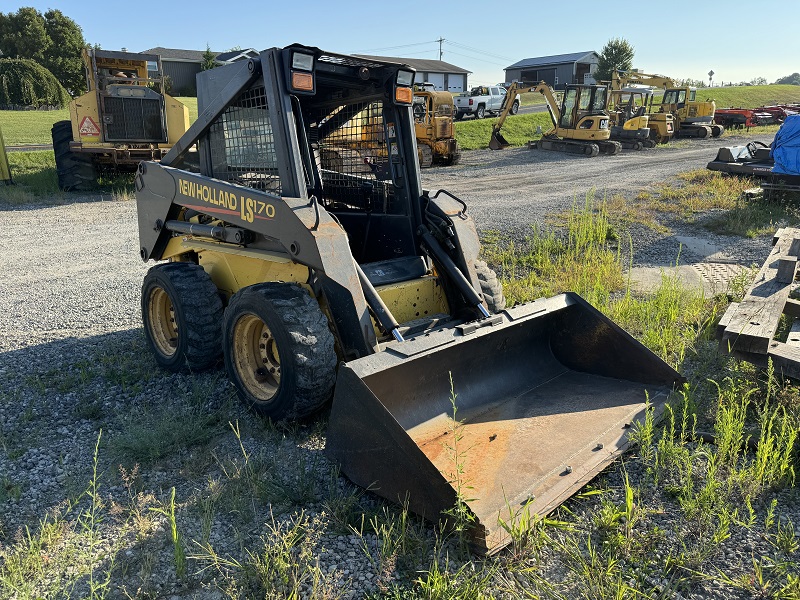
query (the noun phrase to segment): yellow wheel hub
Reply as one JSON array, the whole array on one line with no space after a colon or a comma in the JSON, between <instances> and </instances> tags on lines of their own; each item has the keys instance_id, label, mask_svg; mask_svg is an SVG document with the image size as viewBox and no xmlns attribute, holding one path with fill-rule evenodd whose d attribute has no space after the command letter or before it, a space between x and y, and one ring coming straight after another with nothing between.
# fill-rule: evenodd
<instances>
[{"instance_id":1,"label":"yellow wheel hub","mask_svg":"<svg viewBox=\"0 0 800 600\"><path fill-rule=\"evenodd\" d=\"M174 307L166 291L162 288L156 287L151 291L148 306L148 317L150 332L156 349L167 358L174 355L177 349L178 329L176 324Z\"/></svg>"},{"instance_id":2,"label":"yellow wheel hub","mask_svg":"<svg viewBox=\"0 0 800 600\"><path fill-rule=\"evenodd\" d=\"M232 334L233 353L233 362L241 381L251 395L261 401L270 401L276 394L280 385L281 372L277 344L270 329L264 321L255 315L249 314L243 316L236 321Z\"/></svg>"}]
</instances>

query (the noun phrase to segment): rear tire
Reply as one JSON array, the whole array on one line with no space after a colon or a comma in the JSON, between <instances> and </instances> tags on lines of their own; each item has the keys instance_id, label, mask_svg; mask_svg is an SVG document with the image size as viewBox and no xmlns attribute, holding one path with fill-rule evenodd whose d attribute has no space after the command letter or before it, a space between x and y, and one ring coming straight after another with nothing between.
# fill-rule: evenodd
<instances>
[{"instance_id":1,"label":"rear tire","mask_svg":"<svg viewBox=\"0 0 800 600\"><path fill-rule=\"evenodd\" d=\"M476 260L474 264L477 277L480 283L482 293L490 313L497 313L505 309L506 305L506 300L502 290L502 286L495 273L484 261Z\"/></svg>"},{"instance_id":2,"label":"rear tire","mask_svg":"<svg viewBox=\"0 0 800 600\"><path fill-rule=\"evenodd\" d=\"M56 122L51 129L59 189L63 191L87 191L92 189L96 186L97 176L97 170L92 157L85 153L79 153L71 151L69 145L73 139L71 122L67 120Z\"/></svg>"},{"instance_id":3,"label":"rear tire","mask_svg":"<svg viewBox=\"0 0 800 600\"><path fill-rule=\"evenodd\" d=\"M174 262L156 265L149 270L143 281L141 302L142 316L146 338L158 364L169 371L178 372L187 368L191 371L199 371L213 366L219 359L221 352L220 336L223 313L223 308L217 289L206 272L197 264L184 262Z\"/></svg>"},{"instance_id":4,"label":"rear tire","mask_svg":"<svg viewBox=\"0 0 800 600\"><path fill-rule=\"evenodd\" d=\"M233 296L225 312L223 331L223 349L228 376L235 385L240 398L249 409L262 416L278 421L299 419L316 411L331 398L336 376L337 358L334 347L334 338L329 328L327 319L314 298L298 285L269 282L246 287Z\"/></svg>"},{"instance_id":5,"label":"rear tire","mask_svg":"<svg viewBox=\"0 0 800 600\"><path fill-rule=\"evenodd\" d=\"M478 119L483 119L485 116L485 107L483 106L478 106L478 107L475 112L475 118Z\"/></svg>"}]
</instances>

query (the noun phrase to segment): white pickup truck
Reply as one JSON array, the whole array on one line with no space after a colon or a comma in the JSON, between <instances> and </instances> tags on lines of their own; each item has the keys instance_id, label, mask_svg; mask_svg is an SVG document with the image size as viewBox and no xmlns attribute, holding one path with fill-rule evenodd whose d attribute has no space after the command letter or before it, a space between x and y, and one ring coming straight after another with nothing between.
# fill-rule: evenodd
<instances>
[{"instance_id":1,"label":"white pickup truck","mask_svg":"<svg viewBox=\"0 0 800 600\"><path fill-rule=\"evenodd\" d=\"M461 120L465 115L474 115L476 119L483 119L487 113L496 114L500 113L506 94L506 89L500 86L479 86L471 89L469 93L457 96L454 99L457 112L455 116L457 120ZM519 107L519 99L515 99L514 105L511 109L510 114L517 114Z\"/></svg>"}]
</instances>

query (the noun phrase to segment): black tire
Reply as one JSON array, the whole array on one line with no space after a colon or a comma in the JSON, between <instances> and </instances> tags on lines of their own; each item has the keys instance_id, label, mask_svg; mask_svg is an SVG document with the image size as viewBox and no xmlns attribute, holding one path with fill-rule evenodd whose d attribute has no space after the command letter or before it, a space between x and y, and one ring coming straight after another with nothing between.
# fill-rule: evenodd
<instances>
[{"instance_id":1,"label":"black tire","mask_svg":"<svg viewBox=\"0 0 800 600\"><path fill-rule=\"evenodd\" d=\"M505 309L506 305L506 300L502 290L502 286L495 273L484 261L476 260L474 264L477 277L480 283L482 293L490 313L497 313Z\"/></svg>"},{"instance_id":2,"label":"black tire","mask_svg":"<svg viewBox=\"0 0 800 600\"><path fill-rule=\"evenodd\" d=\"M511 115L515 115L518 113L520 104L519 101L515 100L511 107L510 112Z\"/></svg>"},{"instance_id":3,"label":"black tire","mask_svg":"<svg viewBox=\"0 0 800 600\"><path fill-rule=\"evenodd\" d=\"M97 176L97 169L91 156L85 153L77 153L70 150L69 144L73 139L71 122L66 120L57 122L53 125L51 132L57 173L58 185L62 191L87 191L92 189L96 186Z\"/></svg>"},{"instance_id":4,"label":"black tire","mask_svg":"<svg viewBox=\"0 0 800 600\"><path fill-rule=\"evenodd\" d=\"M479 105L481 106L478 106L475 112L475 118L478 119L483 119L485 116L485 108L483 105Z\"/></svg>"},{"instance_id":5,"label":"black tire","mask_svg":"<svg viewBox=\"0 0 800 600\"><path fill-rule=\"evenodd\" d=\"M142 316L146 338L159 366L173 372L202 370L212 366L219 360L222 350L220 341L223 315L223 306L216 287L201 266L187 262L174 262L155 265L149 270L143 281L141 298Z\"/></svg>"},{"instance_id":6,"label":"black tire","mask_svg":"<svg viewBox=\"0 0 800 600\"><path fill-rule=\"evenodd\" d=\"M459 111L455 113L455 120L457 121L461 121L464 117L465 113Z\"/></svg>"},{"instance_id":7,"label":"black tire","mask_svg":"<svg viewBox=\"0 0 800 600\"><path fill-rule=\"evenodd\" d=\"M237 389L239 397L251 411L277 421L300 419L316 411L331 398L335 382L337 361L333 337L326 317L313 297L299 285L269 282L246 287L233 296L225 312L223 327L223 350L228 376Z\"/></svg>"}]
</instances>

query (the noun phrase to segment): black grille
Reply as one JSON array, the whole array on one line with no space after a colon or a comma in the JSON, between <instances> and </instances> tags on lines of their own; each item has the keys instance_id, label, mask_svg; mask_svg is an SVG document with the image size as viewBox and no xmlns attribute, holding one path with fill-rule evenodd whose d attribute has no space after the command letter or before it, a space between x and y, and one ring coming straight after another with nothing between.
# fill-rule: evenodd
<instances>
[{"instance_id":1,"label":"black grille","mask_svg":"<svg viewBox=\"0 0 800 600\"><path fill-rule=\"evenodd\" d=\"M274 138L263 85L257 85L243 94L211 125L208 135L211 149L213 177L280 195L281 187Z\"/></svg>"},{"instance_id":2,"label":"black grille","mask_svg":"<svg viewBox=\"0 0 800 600\"><path fill-rule=\"evenodd\" d=\"M106 119L106 141L167 142L163 125L161 109L161 99L110 97L105 97L104 112L110 118Z\"/></svg>"}]
</instances>

